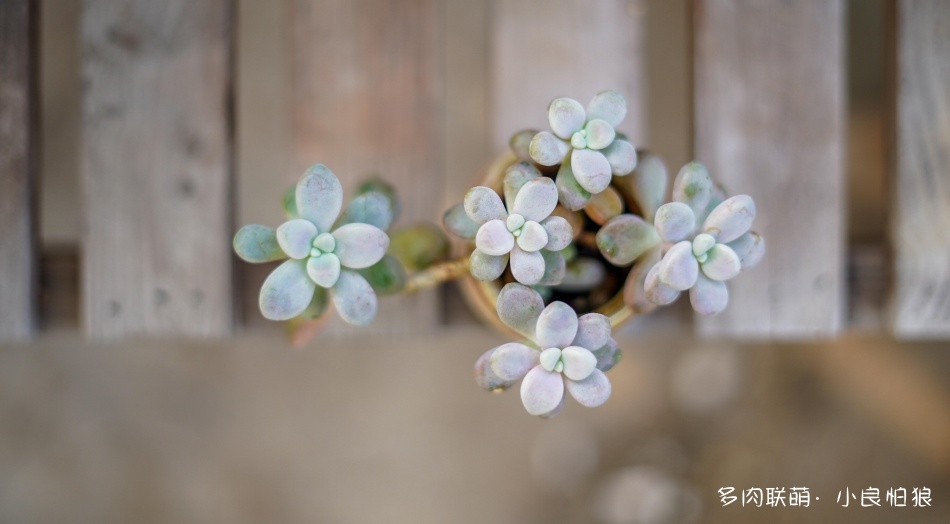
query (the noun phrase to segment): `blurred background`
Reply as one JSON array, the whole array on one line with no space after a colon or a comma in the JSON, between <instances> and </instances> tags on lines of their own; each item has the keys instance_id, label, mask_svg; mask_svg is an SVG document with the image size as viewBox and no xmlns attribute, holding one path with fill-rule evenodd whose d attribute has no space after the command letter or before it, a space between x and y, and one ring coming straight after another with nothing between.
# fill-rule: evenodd
<instances>
[{"instance_id":1,"label":"blurred background","mask_svg":"<svg viewBox=\"0 0 950 524\"><path fill-rule=\"evenodd\" d=\"M359 0L0 0L0 522L471 522L716 523L779 522L946 523L950 518L950 4L939 0L573 0L569 1ZM631 109L621 128L635 143L663 156L671 173L695 157L734 192L753 195L770 252L761 265L730 284L731 308L712 319L695 319L684 301L614 331L625 357L610 375L614 390L607 404L591 411L572 403L553 421L526 415L516 391L489 395L471 381L473 362L485 351L509 339L478 322L454 285L383 302L377 323L365 330L346 329L334 318L319 339L302 348L291 346L282 326L260 319L256 293L270 268L240 264L230 252L230 238L242 223L279 224L281 196L309 163L325 162L341 177L348 195L364 176L377 173L395 184L403 201L402 225L435 220L462 196L518 129L545 126L546 103L557 95L585 101L606 87L622 91ZM809 487L809 508L721 507L721 488ZM887 488L930 488L933 507L888 507ZM861 508L860 491L879 487L882 508ZM859 494L846 509L835 500L848 489Z\"/></svg>"}]
</instances>

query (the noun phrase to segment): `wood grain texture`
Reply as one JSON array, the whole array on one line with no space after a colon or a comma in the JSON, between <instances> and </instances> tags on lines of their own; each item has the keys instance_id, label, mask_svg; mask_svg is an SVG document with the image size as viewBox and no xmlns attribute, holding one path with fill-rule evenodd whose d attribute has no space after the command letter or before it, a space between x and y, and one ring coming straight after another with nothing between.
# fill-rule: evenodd
<instances>
[{"instance_id":1,"label":"wood grain texture","mask_svg":"<svg viewBox=\"0 0 950 524\"><path fill-rule=\"evenodd\" d=\"M891 232L895 262L892 326L895 335L902 338L950 338L950 3L939 0L899 0L897 4L897 57L895 173Z\"/></svg>"},{"instance_id":2,"label":"wood grain texture","mask_svg":"<svg viewBox=\"0 0 950 524\"><path fill-rule=\"evenodd\" d=\"M526 128L547 129L547 106L552 99L562 96L573 98L585 105L597 92L607 89L618 90L628 99L628 115L620 127L637 147L643 145L646 139L643 70L644 15L639 4L622 0L605 0L596 2L572 0L553 3L545 0L496 0L492 7L492 55L493 147L496 153L506 150L509 139L514 133Z\"/></svg>"},{"instance_id":3,"label":"wood grain texture","mask_svg":"<svg viewBox=\"0 0 950 524\"><path fill-rule=\"evenodd\" d=\"M231 332L233 322L231 232L232 195L231 78L232 3L228 0L175 0L159 2L148 0L85 0L82 18L83 74L84 79L82 169L85 215L83 278L84 319L90 335L102 338L141 333L215 337Z\"/></svg>"},{"instance_id":4,"label":"wood grain texture","mask_svg":"<svg viewBox=\"0 0 950 524\"><path fill-rule=\"evenodd\" d=\"M758 214L753 228L765 236L769 250L761 264L729 282L730 303L726 311L715 317L699 319L698 330L705 335L787 339L804 339L831 336L841 328L844 306L844 266L845 234L844 166L845 150L844 3L840 0L793 2L777 0L700 0L695 3L695 134L697 159L708 167L712 177L722 182L731 194L750 194L755 200Z\"/></svg>"},{"instance_id":5,"label":"wood grain texture","mask_svg":"<svg viewBox=\"0 0 950 524\"><path fill-rule=\"evenodd\" d=\"M396 185L403 210L394 228L424 221L437 223L443 210L444 99L443 74L443 3L436 0L416 0L396 3L383 0L295 0L289 9L292 28L292 95L295 172L300 173L308 166L318 162L327 165L342 181L346 200L352 197L356 183L374 173ZM376 322L361 331L385 334L430 331L440 322L437 290L427 290L416 295L382 298ZM354 329L335 318L327 330L335 334L350 333Z\"/></svg>"},{"instance_id":6,"label":"wood grain texture","mask_svg":"<svg viewBox=\"0 0 950 524\"><path fill-rule=\"evenodd\" d=\"M35 202L34 195L37 145L36 134L36 103L35 74L37 61L36 32L36 3L31 0L6 0L0 3L0 342L26 339L32 335L35 324L35 283L37 274L35 260Z\"/></svg>"}]
</instances>

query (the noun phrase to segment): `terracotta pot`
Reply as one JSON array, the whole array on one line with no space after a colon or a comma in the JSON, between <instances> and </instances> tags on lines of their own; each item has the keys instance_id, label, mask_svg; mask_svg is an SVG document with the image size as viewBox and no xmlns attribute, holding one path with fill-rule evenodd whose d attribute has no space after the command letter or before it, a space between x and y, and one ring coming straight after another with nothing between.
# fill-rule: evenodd
<instances>
[{"instance_id":1,"label":"terracotta pot","mask_svg":"<svg viewBox=\"0 0 950 524\"><path fill-rule=\"evenodd\" d=\"M520 337L522 336L502 323L497 316L496 305L498 295L503 285L501 279L489 282L479 281L467 274L458 281L465 300L482 321L505 333ZM592 311L608 316L612 326L617 327L640 312L624 304L623 291L623 284L619 290L605 303ZM498 158L491 164L478 184L491 188L500 194L506 169L518 161L514 154L508 152ZM636 212L637 207L629 193L623 186L614 184L624 199L627 209ZM464 255L474 249L474 242L463 244L465 250L459 249L458 255ZM546 171L545 176L554 177L555 173ZM578 311L579 315L590 311ZM603 261L607 267L611 267L608 262Z\"/></svg>"}]
</instances>

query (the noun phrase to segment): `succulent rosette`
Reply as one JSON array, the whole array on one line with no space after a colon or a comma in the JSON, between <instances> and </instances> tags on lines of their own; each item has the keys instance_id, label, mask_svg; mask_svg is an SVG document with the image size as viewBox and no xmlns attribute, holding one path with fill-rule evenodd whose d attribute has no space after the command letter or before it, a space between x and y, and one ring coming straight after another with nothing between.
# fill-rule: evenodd
<instances>
[{"instance_id":1,"label":"succulent rosette","mask_svg":"<svg viewBox=\"0 0 950 524\"><path fill-rule=\"evenodd\" d=\"M475 248L470 257L470 272L477 280L490 281L499 278L510 262L512 276L525 285L550 285L560 283L564 276L565 262L560 252L572 242L573 231L569 221L552 213L558 203L558 194L553 180L544 176L530 163L522 162L509 167L504 180L504 192L508 207L491 187L478 186L468 191L461 208L457 206L445 214L444 223L450 231L467 238L474 238Z\"/></svg>"},{"instance_id":2,"label":"succulent rosette","mask_svg":"<svg viewBox=\"0 0 950 524\"><path fill-rule=\"evenodd\" d=\"M383 258L389 245L389 236L376 225L355 221L359 216L375 216L378 220L365 220L388 224L392 217L374 213L381 208L371 197L355 198L344 216L340 217L343 199L342 187L336 176L324 165L317 164L307 170L297 183L292 206L287 206L291 218L275 229L260 225L245 225L235 236L233 243L236 253L246 261L257 263L285 259L266 279L260 293L259 306L264 317L273 320L287 320L299 316L319 316L326 307L328 294L341 318L349 323L362 326L371 323L377 313L377 297L371 285L357 270L371 267ZM333 228L338 219L344 224Z\"/></svg>"},{"instance_id":3,"label":"succulent rosette","mask_svg":"<svg viewBox=\"0 0 950 524\"><path fill-rule=\"evenodd\" d=\"M542 166L552 166L560 164L556 182L561 202L567 209L578 210L584 207L593 195L600 193L608 187L613 176L624 176L632 172L637 162L637 154L633 145L617 135L616 128L626 116L627 109L625 99L618 92L609 90L596 94L585 109L579 102L570 98L558 98L552 101L548 109L548 118L551 130L535 134L528 147L528 153L533 160Z\"/></svg>"},{"instance_id":4,"label":"succulent rosette","mask_svg":"<svg viewBox=\"0 0 950 524\"><path fill-rule=\"evenodd\" d=\"M620 353L615 342L611 337L611 326L608 318L602 314L590 313L578 317L573 309L563 302L554 301L545 308L541 297L535 290L516 283L510 283L504 287L498 297L497 310L499 317L505 324L528 337L530 345L516 342L507 343L488 351L476 362L475 373L477 382L488 390L504 390L523 378L520 392L523 405L529 414L547 418L558 414L565 404L565 390L579 403L587 407L596 407L606 402L611 392L611 384L605 373L619 361Z\"/></svg>"},{"instance_id":5,"label":"succulent rosette","mask_svg":"<svg viewBox=\"0 0 950 524\"><path fill-rule=\"evenodd\" d=\"M711 315L721 312L728 304L729 295L726 282L759 262L764 255L765 243L761 236L750 230L756 211L752 198L746 195L739 195L724 199L722 193L713 184L704 166L693 161L682 169L674 182L673 201L658 208L654 220L655 229L668 248L658 263L649 270L645 279L645 292L647 300L660 306L674 302L681 292L689 290L691 306L700 314Z\"/></svg>"}]
</instances>

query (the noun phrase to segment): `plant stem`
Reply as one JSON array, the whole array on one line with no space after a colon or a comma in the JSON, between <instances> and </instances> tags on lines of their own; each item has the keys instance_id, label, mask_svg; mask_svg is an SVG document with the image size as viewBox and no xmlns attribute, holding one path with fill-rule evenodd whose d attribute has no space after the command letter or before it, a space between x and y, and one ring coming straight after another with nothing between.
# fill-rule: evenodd
<instances>
[{"instance_id":1,"label":"plant stem","mask_svg":"<svg viewBox=\"0 0 950 524\"><path fill-rule=\"evenodd\" d=\"M411 275L408 280L402 292L411 293L430 288L447 281L456 279L469 272L469 256L462 257L437 263L421 271Z\"/></svg>"}]
</instances>

